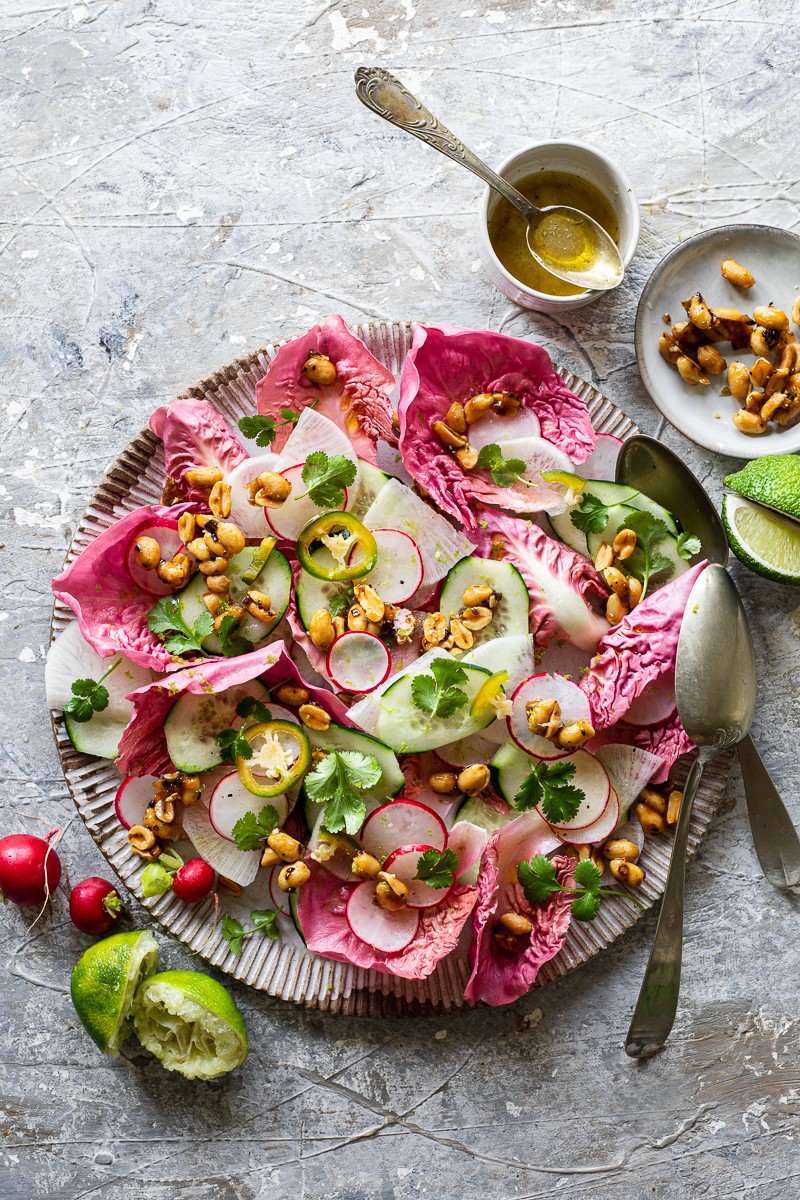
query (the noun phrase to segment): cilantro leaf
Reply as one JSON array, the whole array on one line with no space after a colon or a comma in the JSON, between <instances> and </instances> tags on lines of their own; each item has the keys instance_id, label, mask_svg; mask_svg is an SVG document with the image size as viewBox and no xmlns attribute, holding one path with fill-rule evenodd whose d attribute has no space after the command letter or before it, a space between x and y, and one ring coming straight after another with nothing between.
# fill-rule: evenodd
<instances>
[{"instance_id":1,"label":"cilantro leaf","mask_svg":"<svg viewBox=\"0 0 800 1200\"><path fill-rule=\"evenodd\" d=\"M677 543L677 552L679 556L686 561L690 559L701 552L702 548L700 539L685 531L678 536Z\"/></svg>"},{"instance_id":2,"label":"cilantro leaf","mask_svg":"<svg viewBox=\"0 0 800 1200\"><path fill-rule=\"evenodd\" d=\"M300 499L307 495L318 507L332 509L341 508L345 499L344 488L352 484L356 476L356 465L352 460L342 455L329 456L323 451L315 451L309 455L302 470L302 478L307 488L306 492L296 498Z\"/></svg>"},{"instance_id":3,"label":"cilantro leaf","mask_svg":"<svg viewBox=\"0 0 800 1200\"><path fill-rule=\"evenodd\" d=\"M212 632L214 617L207 611L200 614L192 627L188 626L184 619L180 602L176 596L165 596L155 604L148 615L147 625L150 630L160 636L165 646L171 654L176 655L192 652L205 654L201 641Z\"/></svg>"},{"instance_id":4,"label":"cilantro leaf","mask_svg":"<svg viewBox=\"0 0 800 1200\"><path fill-rule=\"evenodd\" d=\"M251 719L260 722L269 722L273 719L271 712L264 702L251 696L245 696L239 703L236 708L237 715L243 719Z\"/></svg>"},{"instance_id":5,"label":"cilantro leaf","mask_svg":"<svg viewBox=\"0 0 800 1200\"><path fill-rule=\"evenodd\" d=\"M453 715L465 706L468 698L466 692L455 685L467 682L467 674L457 661L451 658L442 657L434 660L431 664L431 673L419 675L413 678L411 684L412 700L417 708L432 716L445 718Z\"/></svg>"},{"instance_id":6,"label":"cilantro leaf","mask_svg":"<svg viewBox=\"0 0 800 1200\"><path fill-rule=\"evenodd\" d=\"M238 958L241 954L245 932L241 922L225 913L222 918L222 936L229 944L231 953Z\"/></svg>"},{"instance_id":7,"label":"cilantro leaf","mask_svg":"<svg viewBox=\"0 0 800 1200\"><path fill-rule=\"evenodd\" d=\"M103 681L117 668L122 660L118 658L97 682L91 678L82 678L74 681L71 685L71 696L64 706L64 713L80 723L89 722L96 712L102 712L107 708L109 701L108 689L103 685Z\"/></svg>"},{"instance_id":8,"label":"cilantro leaf","mask_svg":"<svg viewBox=\"0 0 800 1200\"><path fill-rule=\"evenodd\" d=\"M258 849L261 845L280 824L278 812L273 805L265 805L257 815L251 811L244 814L233 826L232 835L238 849L244 851L250 851Z\"/></svg>"},{"instance_id":9,"label":"cilantro leaf","mask_svg":"<svg viewBox=\"0 0 800 1200\"><path fill-rule=\"evenodd\" d=\"M517 869L517 878L529 903L533 905L546 903L551 895L560 892L572 893L574 897L571 906L572 916L581 921L591 921L598 913L603 896L611 895L624 896L641 907L645 906L629 894L601 887L601 873L591 859L581 860L575 865L573 886L565 886L559 883L554 864L542 855L537 855L529 862L519 862Z\"/></svg>"},{"instance_id":10,"label":"cilantro leaf","mask_svg":"<svg viewBox=\"0 0 800 1200\"><path fill-rule=\"evenodd\" d=\"M453 886L459 865L458 855L451 849L446 849L441 852L435 849L431 849L422 853L418 859L415 879L423 880L431 887L436 889Z\"/></svg>"},{"instance_id":11,"label":"cilantro leaf","mask_svg":"<svg viewBox=\"0 0 800 1200\"><path fill-rule=\"evenodd\" d=\"M284 423L296 424L300 417L301 412L286 408L283 408L278 411L280 411L280 415L283 419Z\"/></svg>"},{"instance_id":12,"label":"cilantro leaf","mask_svg":"<svg viewBox=\"0 0 800 1200\"><path fill-rule=\"evenodd\" d=\"M547 820L557 824L571 820L576 816L585 797L585 792L570 783L575 774L575 764L567 761L553 761L541 760L534 765L513 799L513 805L520 811L526 811L539 805Z\"/></svg>"},{"instance_id":13,"label":"cilantro leaf","mask_svg":"<svg viewBox=\"0 0 800 1200\"><path fill-rule=\"evenodd\" d=\"M329 605L330 614L332 618L348 610L355 602L355 594L352 585L342 590L338 590L331 598Z\"/></svg>"},{"instance_id":14,"label":"cilantro leaf","mask_svg":"<svg viewBox=\"0 0 800 1200\"><path fill-rule=\"evenodd\" d=\"M238 422L239 429L246 438L250 439L255 438L257 445L263 447L269 446L275 438L277 430L274 418L262 415L252 415L240 418Z\"/></svg>"},{"instance_id":15,"label":"cilantro leaf","mask_svg":"<svg viewBox=\"0 0 800 1200\"><path fill-rule=\"evenodd\" d=\"M665 556L657 553L658 545L671 536L665 523L646 511L636 511L618 527L617 533L624 529L629 529L636 533L637 539L635 550L626 561L626 570L641 580L643 586L640 601L646 595L651 578L657 575L666 575L669 579L674 569L674 563Z\"/></svg>"},{"instance_id":16,"label":"cilantro leaf","mask_svg":"<svg viewBox=\"0 0 800 1200\"><path fill-rule=\"evenodd\" d=\"M493 482L499 487L511 487L517 483L525 470L527 465L524 460L516 458L504 458L500 446L493 442L481 448L478 456L477 467L490 470Z\"/></svg>"},{"instance_id":17,"label":"cilantro leaf","mask_svg":"<svg viewBox=\"0 0 800 1200\"><path fill-rule=\"evenodd\" d=\"M358 751L341 751L331 750L305 777L305 789L310 799L324 805L324 827L334 833L344 830L351 836L356 836L367 813L362 791L378 783L382 773L378 760L373 755L366 755Z\"/></svg>"},{"instance_id":18,"label":"cilantro leaf","mask_svg":"<svg viewBox=\"0 0 800 1200\"><path fill-rule=\"evenodd\" d=\"M571 521L574 527L585 534L602 532L608 523L609 507L603 504L599 498L590 493L582 494L581 503L571 511Z\"/></svg>"},{"instance_id":19,"label":"cilantro leaf","mask_svg":"<svg viewBox=\"0 0 800 1200\"><path fill-rule=\"evenodd\" d=\"M279 940L280 932L276 924L279 913L273 910L253 910L250 914L250 919L253 923L253 928L245 929L239 920L225 913L222 918L222 936L229 944L231 952L237 957L241 956L243 945L245 939L260 931L273 940Z\"/></svg>"},{"instance_id":20,"label":"cilantro leaf","mask_svg":"<svg viewBox=\"0 0 800 1200\"><path fill-rule=\"evenodd\" d=\"M252 747L244 731L230 728L222 730L216 737L215 741L222 754L224 761L235 762L238 758L249 760L253 755Z\"/></svg>"},{"instance_id":21,"label":"cilantro leaf","mask_svg":"<svg viewBox=\"0 0 800 1200\"><path fill-rule=\"evenodd\" d=\"M538 904L545 903L553 893L562 889L558 881L554 864L544 856L540 854L528 862L523 861L518 864L517 873L518 881L526 897L531 904Z\"/></svg>"},{"instance_id":22,"label":"cilantro leaf","mask_svg":"<svg viewBox=\"0 0 800 1200\"><path fill-rule=\"evenodd\" d=\"M241 622L233 613L225 613L216 632L219 639L223 654L228 657L235 657L247 653L253 649L253 643L242 637L236 636Z\"/></svg>"}]
</instances>

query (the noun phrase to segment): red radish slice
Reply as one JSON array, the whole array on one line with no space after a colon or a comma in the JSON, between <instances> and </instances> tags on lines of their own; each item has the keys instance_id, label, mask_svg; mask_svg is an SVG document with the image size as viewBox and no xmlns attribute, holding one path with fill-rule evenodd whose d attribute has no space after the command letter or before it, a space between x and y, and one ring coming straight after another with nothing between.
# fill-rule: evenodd
<instances>
[{"instance_id":1,"label":"red radish slice","mask_svg":"<svg viewBox=\"0 0 800 1200\"><path fill-rule=\"evenodd\" d=\"M280 473L292 484L292 491L286 501L279 508L269 508L265 510L268 525L277 536L285 541L294 542L304 526L323 511L310 497L303 494L308 490L302 478L302 472L305 462L288 468ZM347 504L347 489L343 487L344 499L341 509L345 509Z\"/></svg>"},{"instance_id":2,"label":"red radish slice","mask_svg":"<svg viewBox=\"0 0 800 1200\"><path fill-rule=\"evenodd\" d=\"M467 765L490 762L497 751L497 743L489 741L477 733L436 749L435 754L445 765L460 769Z\"/></svg>"},{"instance_id":3,"label":"red radish slice","mask_svg":"<svg viewBox=\"0 0 800 1200\"><path fill-rule=\"evenodd\" d=\"M596 448L583 463L576 466L574 470L581 478L594 480L615 481L616 465L622 443L620 439L608 434L598 434Z\"/></svg>"},{"instance_id":4,"label":"red radish slice","mask_svg":"<svg viewBox=\"0 0 800 1200\"><path fill-rule=\"evenodd\" d=\"M146 570L139 565L136 558L135 547L137 541L145 537L152 538L159 542L162 559L172 559L183 545L176 528L165 524L146 527L138 531L135 538L132 538L127 554L127 567L132 577L140 588L156 597L171 594L173 589L159 578L154 569Z\"/></svg>"},{"instance_id":5,"label":"red radish slice","mask_svg":"<svg viewBox=\"0 0 800 1200\"><path fill-rule=\"evenodd\" d=\"M388 856L383 866L384 870L393 874L408 887L407 905L411 908L421 909L435 905L446 898L453 885L437 889L430 886L426 881L415 879L420 855L433 848L425 845L402 846Z\"/></svg>"},{"instance_id":6,"label":"red radish slice","mask_svg":"<svg viewBox=\"0 0 800 1200\"><path fill-rule=\"evenodd\" d=\"M645 727L661 723L672 717L677 710L674 681L674 675L670 674L656 679L648 684L630 706L623 718L626 723Z\"/></svg>"},{"instance_id":7,"label":"red radish slice","mask_svg":"<svg viewBox=\"0 0 800 1200\"><path fill-rule=\"evenodd\" d=\"M368 816L362 828L360 839L363 849L381 860L401 846L424 845L443 850L447 842L447 832L443 820L429 808L412 800L395 800L383 805Z\"/></svg>"},{"instance_id":8,"label":"red radish slice","mask_svg":"<svg viewBox=\"0 0 800 1200\"><path fill-rule=\"evenodd\" d=\"M520 748L537 758L553 759L566 757L570 751L564 751L554 742L531 732L528 726L526 704L531 701L553 699L560 704L562 723L566 725L578 720L590 718L590 709L587 697L576 684L557 674L540 673L525 680L517 689L512 697L513 711L506 719L509 732Z\"/></svg>"},{"instance_id":9,"label":"red radish slice","mask_svg":"<svg viewBox=\"0 0 800 1200\"><path fill-rule=\"evenodd\" d=\"M214 788L208 804L209 819L215 832L221 837L234 843L233 827L246 813L251 812L257 815L266 804L275 808L278 814L279 825L282 825L288 815L288 801L284 795L262 799L246 789L237 771L233 770L221 778Z\"/></svg>"},{"instance_id":10,"label":"red radish slice","mask_svg":"<svg viewBox=\"0 0 800 1200\"><path fill-rule=\"evenodd\" d=\"M611 786L616 792L620 800L621 815L624 817L643 789L663 764L663 760L659 756L635 746L611 743L600 747L594 752L597 759L602 762L609 776Z\"/></svg>"},{"instance_id":11,"label":"red radish slice","mask_svg":"<svg viewBox=\"0 0 800 1200\"><path fill-rule=\"evenodd\" d=\"M150 776L137 777L129 775L120 786L115 797L115 809L117 817L125 829L130 829L133 825L142 824L146 809L154 803L154 784L156 780ZM176 807L176 820L180 822L180 815L184 809L179 801Z\"/></svg>"},{"instance_id":12,"label":"red radish slice","mask_svg":"<svg viewBox=\"0 0 800 1200\"><path fill-rule=\"evenodd\" d=\"M263 473L276 470L277 455L270 453L263 453L256 457L250 458L240 463L227 475L226 480L231 489L231 505L230 520L238 525L247 538L263 538L270 532L266 517L266 509L250 504L247 484Z\"/></svg>"},{"instance_id":13,"label":"red radish slice","mask_svg":"<svg viewBox=\"0 0 800 1200\"><path fill-rule=\"evenodd\" d=\"M521 408L512 416L503 417L489 410L469 429L469 442L477 451L487 445L503 443L507 445L518 439L533 437L537 438L541 437L541 427L539 419L531 409Z\"/></svg>"},{"instance_id":14,"label":"red radish slice","mask_svg":"<svg viewBox=\"0 0 800 1200\"><path fill-rule=\"evenodd\" d=\"M560 828L551 826L557 834L570 844L579 845L589 845L605 841L615 829L618 823L620 811L619 800L612 788L609 795L609 802L605 810L595 822L585 828L567 832Z\"/></svg>"},{"instance_id":15,"label":"red radish slice","mask_svg":"<svg viewBox=\"0 0 800 1200\"><path fill-rule=\"evenodd\" d=\"M183 824L184 831L201 857L221 875L245 888L256 878L262 855L262 851L240 851L234 842L220 836L212 826L206 805L200 800L184 809Z\"/></svg>"},{"instance_id":16,"label":"red radish slice","mask_svg":"<svg viewBox=\"0 0 800 1200\"><path fill-rule=\"evenodd\" d=\"M540 805L536 808L554 831L568 841L574 841L573 834L593 826L605 812L608 805L611 791L609 777L602 763L586 750L577 750L568 760L575 768L575 772L569 783L584 793L584 798L576 815L571 821L555 822L547 819Z\"/></svg>"},{"instance_id":17,"label":"red radish slice","mask_svg":"<svg viewBox=\"0 0 800 1200\"><path fill-rule=\"evenodd\" d=\"M269 875L269 896L274 909L278 912L282 907L285 911L288 907L288 895L282 891L278 884L278 877L281 867L280 865L272 868Z\"/></svg>"},{"instance_id":18,"label":"red radish slice","mask_svg":"<svg viewBox=\"0 0 800 1200\"><path fill-rule=\"evenodd\" d=\"M430 809L447 823L447 819L453 809L461 803L463 799L462 793L457 792L447 795L438 794L428 787L424 787L413 797L417 802ZM434 769L438 769L438 764Z\"/></svg>"},{"instance_id":19,"label":"red radish slice","mask_svg":"<svg viewBox=\"0 0 800 1200\"><path fill-rule=\"evenodd\" d=\"M350 931L361 941L379 951L388 954L397 953L406 948L416 935L420 918L418 909L407 907L394 912L383 909L374 902L375 883L368 879L354 888L347 903L346 918Z\"/></svg>"},{"instance_id":20,"label":"red radish slice","mask_svg":"<svg viewBox=\"0 0 800 1200\"><path fill-rule=\"evenodd\" d=\"M326 668L331 681L338 690L354 693L368 693L380 686L390 675L392 662L389 650L377 636L366 632L352 631L343 634L332 643L327 655Z\"/></svg>"},{"instance_id":21,"label":"red radish slice","mask_svg":"<svg viewBox=\"0 0 800 1200\"><path fill-rule=\"evenodd\" d=\"M400 605L409 600L422 585L424 572L422 557L416 542L407 534L397 529L373 529L372 533L377 543L378 555L376 567L358 582L368 583L375 588L386 603ZM349 564L355 552L355 546L348 559Z\"/></svg>"}]
</instances>

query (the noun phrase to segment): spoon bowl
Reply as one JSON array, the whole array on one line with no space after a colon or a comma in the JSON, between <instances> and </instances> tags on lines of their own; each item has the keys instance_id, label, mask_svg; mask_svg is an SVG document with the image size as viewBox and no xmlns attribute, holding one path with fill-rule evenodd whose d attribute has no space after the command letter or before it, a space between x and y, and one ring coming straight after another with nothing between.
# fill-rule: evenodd
<instances>
[{"instance_id":1,"label":"spoon bowl","mask_svg":"<svg viewBox=\"0 0 800 1200\"><path fill-rule=\"evenodd\" d=\"M378 67L360 67L355 71L356 93L363 104L378 116L424 142L474 173L518 209L528 225L526 238L529 251L539 264L556 277L590 291L605 291L617 287L623 278L624 267L618 247L606 230L586 214L566 206L553 206L540 210L506 180L494 171L439 122L431 112L390 73Z\"/></svg>"}]
</instances>

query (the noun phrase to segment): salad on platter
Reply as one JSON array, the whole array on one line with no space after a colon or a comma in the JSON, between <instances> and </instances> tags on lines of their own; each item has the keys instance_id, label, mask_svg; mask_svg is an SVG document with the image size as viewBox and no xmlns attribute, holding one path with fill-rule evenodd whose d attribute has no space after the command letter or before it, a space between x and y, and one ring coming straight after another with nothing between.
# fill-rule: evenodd
<instances>
[{"instance_id":1,"label":"salad on platter","mask_svg":"<svg viewBox=\"0 0 800 1200\"><path fill-rule=\"evenodd\" d=\"M447 955L468 956L467 1001L504 1004L524 994L564 943L571 921L592 921L602 904L638 903L643 842L674 825L682 797L670 770L691 745L678 719L673 686L678 633L687 598L704 565L698 540L650 497L613 481L619 440L594 431L586 404L564 384L543 348L502 334L417 324L393 409L394 377L337 316L280 348L256 388L256 410L231 427L207 400L180 399L154 413L150 426L164 445L163 503L130 511L98 535L53 581L53 591L76 615L49 648L47 694L77 751L115 761L121 777L115 806L148 897L167 892L187 853L217 872L217 892L253 909L251 927L226 912L221 929L233 955L248 954L262 937L292 940L309 953L410 980L427 978Z\"/></svg>"}]
</instances>

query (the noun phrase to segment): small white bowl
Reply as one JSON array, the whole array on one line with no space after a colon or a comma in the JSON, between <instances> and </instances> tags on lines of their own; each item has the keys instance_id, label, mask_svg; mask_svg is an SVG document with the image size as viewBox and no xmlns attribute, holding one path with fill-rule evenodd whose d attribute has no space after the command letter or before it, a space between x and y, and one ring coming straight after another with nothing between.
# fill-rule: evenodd
<instances>
[{"instance_id":1,"label":"small white bowl","mask_svg":"<svg viewBox=\"0 0 800 1200\"><path fill-rule=\"evenodd\" d=\"M499 174L513 184L538 170L565 172L578 176L597 187L609 201L616 214L620 230L619 246L625 268L629 265L637 247L640 229L639 205L628 178L607 155L583 143L576 141L554 140L534 143L513 154L497 168ZM500 200L499 195L487 187L480 207L480 251L483 264L493 284L513 302L525 308L554 313L585 306L605 293L588 291L569 296L557 296L537 291L522 283L506 270L495 253L488 234L489 215Z\"/></svg>"}]
</instances>

